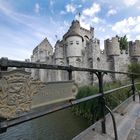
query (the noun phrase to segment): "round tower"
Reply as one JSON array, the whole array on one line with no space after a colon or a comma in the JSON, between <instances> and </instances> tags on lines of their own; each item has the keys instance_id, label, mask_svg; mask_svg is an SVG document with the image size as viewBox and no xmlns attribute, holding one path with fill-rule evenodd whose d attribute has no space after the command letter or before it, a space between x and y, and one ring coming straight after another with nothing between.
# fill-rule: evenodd
<instances>
[{"instance_id":1,"label":"round tower","mask_svg":"<svg viewBox=\"0 0 140 140\"><path fill-rule=\"evenodd\" d=\"M130 56L133 57L140 57L140 40L136 40L135 42L130 41L129 44L129 48Z\"/></svg>"},{"instance_id":2,"label":"round tower","mask_svg":"<svg viewBox=\"0 0 140 140\"><path fill-rule=\"evenodd\" d=\"M80 36L75 33L72 35L72 34L66 38L66 50L67 54L66 52L68 58L69 57L73 57L82 56L82 51L81 53L82 49L82 43L83 41L81 36Z\"/></svg>"},{"instance_id":3,"label":"round tower","mask_svg":"<svg viewBox=\"0 0 140 140\"><path fill-rule=\"evenodd\" d=\"M117 37L113 37L111 40L107 39L106 41L105 39L105 46L106 52L108 56L114 56L112 55L116 56L120 54L120 46L119 48L120 45Z\"/></svg>"},{"instance_id":4,"label":"round tower","mask_svg":"<svg viewBox=\"0 0 140 140\"><path fill-rule=\"evenodd\" d=\"M81 56L81 51L83 46L83 42L84 40L81 34L80 33L80 24L78 20L73 20L70 28L68 31L63 37L65 41L66 46L65 44L66 52L66 57L74 57Z\"/></svg>"}]
</instances>

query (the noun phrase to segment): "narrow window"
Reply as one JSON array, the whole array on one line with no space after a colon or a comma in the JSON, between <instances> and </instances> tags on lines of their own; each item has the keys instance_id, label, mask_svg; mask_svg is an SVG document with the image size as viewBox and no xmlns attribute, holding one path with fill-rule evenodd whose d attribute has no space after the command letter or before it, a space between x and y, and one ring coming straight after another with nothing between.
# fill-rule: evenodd
<instances>
[{"instance_id":1,"label":"narrow window","mask_svg":"<svg viewBox=\"0 0 140 140\"><path fill-rule=\"evenodd\" d=\"M76 44L79 45L79 41L76 41Z\"/></svg>"},{"instance_id":2,"label":"narrow window","mask_svg":"<svg viewBox=\"0 0 140 140\"><path fill-rule=\"evenodd\" d=\"M70 45L73 45L73 41L70 41Z\"/></svg>"},{"instance_id":3,"label":"narrow window","mask_svg":"<svg viewBox=\"0 0 140 140\"><path fill-rule=\"evenodd\" d=\"M97 57L97 61L100 61L100 59L101 58Z\"/></svg>"}]
</instances>

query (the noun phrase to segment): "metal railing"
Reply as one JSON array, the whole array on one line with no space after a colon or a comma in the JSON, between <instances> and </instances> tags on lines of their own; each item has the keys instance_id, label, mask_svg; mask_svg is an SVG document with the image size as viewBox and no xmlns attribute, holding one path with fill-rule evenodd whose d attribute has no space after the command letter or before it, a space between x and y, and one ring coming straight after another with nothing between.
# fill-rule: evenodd
<instances>
[{"instance_id":1,"label":"metal railing","mask_svg":"<svg viewBox=\"0 0 140 140\"><path fill-rule=\"evenodd\" d=\"M106 133L106 127L105 114L105 110L108 110L111 115L113 123L114 129L115 140L118 140L117 131L116 125L115 118L111 110L106 104L105 100L105 96L108 94L111 94L116 91L126 88L131 87L132 94L133 98L133 101L135 101L135 95L136 91L135 84L140 84L140 83L135 83L135 80L133 75L139 75L140 77L140 74L136 73L121 72L106 70L93 69L87 68L75 67L70 65L70 66L50 65L42 63L36 63L20 61L13 60L9 60L6 58L1 58L0 61L0 67L1 71L6 71L8 67L27 68L43 69L62 70L68 71L68 79L71 80L72 80L72 72L74 71L78 71L89 72L94 74L98 77L99 87L99 92L98 94L86 97L80 99L72 100L63 104L56 105L50 106L52 107L49 106L41 110L37 111L30 112L25 115L19 117L14 119L8 120L0 119L0 133L5 132L8 127L11 127L22 123L28 121L35 119L54 112L71 107L74 105L80 104L80 103L95 99L95 98L99 98L99 102L101 105L101 113L102 119L101 123L102 129L102 133ZM132 80L131 83L131 84L119 87L119 88L112 89L107 91L104 91L103 82L103 78L105 74L109 74L108 73L120 74L131 75Z\"/></svg>"}]
</instances>

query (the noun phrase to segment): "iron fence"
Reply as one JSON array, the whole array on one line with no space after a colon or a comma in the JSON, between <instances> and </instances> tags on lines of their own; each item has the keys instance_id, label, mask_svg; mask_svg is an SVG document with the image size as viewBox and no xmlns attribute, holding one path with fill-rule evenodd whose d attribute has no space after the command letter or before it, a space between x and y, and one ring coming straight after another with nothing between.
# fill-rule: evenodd
<instances>
[{"instance_id":1,"label":"iron fence","mask_svg":"<svg viewBox=\"0 0 140 140\"><path fill-rule=\"evenodd\" d=\"M0 120L0 133L1 133L5 132L8 127L10 127L35 119L54 112L71 107L74 105L80 104L80 103L95 99L95 98L99 98L99 102L101 105L101 113L102 119L101 123L102 129L102 133L106 133L106 127L105 114L105 110L108 110L111 115L113 123L114 129L115 140L118 140L117 131L115 120L115 118L111 110L106 104L105 100L105 96L108 94L111 94L116 91L126 88L131 87L132 94L133 98L133 101L135 101L135 97L136 91L135 85L140 83L135 83L134 75L136 75L140 76L140 74L136 73L120 72L116 71L104 70L95 69L85 68L70 66L50 65L42 63L36 63L20 61L13 60L9 60L6 58L1 58L0 61L0 67L1 71L6 71L8 67L27 68L43 69L62 70L68 71L68 79L71 80L72 80L72 72L74 71L78 71L89 72L94 74L98 77L99 87L99 93L95 95L93 95L79 99L72 100L63 104L55 105L54 105L50 107L49 105L45 108L41 110L37 111L30 112L25 115L19 117L14 119L6 120L2 118ZM104 91L103 80L104 75L109 73L120 74L131 75L131 84L119 87L119 88L112 89L107 91Z\"/></svg>"}]
</instances>

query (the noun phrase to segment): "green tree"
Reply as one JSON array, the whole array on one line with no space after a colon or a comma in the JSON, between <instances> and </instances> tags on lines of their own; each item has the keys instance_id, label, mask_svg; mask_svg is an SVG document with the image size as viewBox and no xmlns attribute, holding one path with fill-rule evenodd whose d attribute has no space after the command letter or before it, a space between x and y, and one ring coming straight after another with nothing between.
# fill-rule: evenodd
<instances>
[{"instance_id":1,"label":"green tree","mask_svg":"<svg viewBox=\"0 0 140 140\"><path fill-rule=\"evenodd\" d=\"M120 46L120 50L127 50L128 48L128 43L126 35L122 37L117 37L119 38Z\"/></svg>"}]
</instances>

